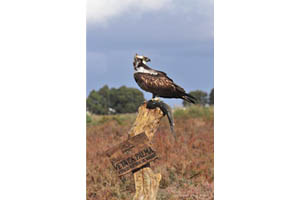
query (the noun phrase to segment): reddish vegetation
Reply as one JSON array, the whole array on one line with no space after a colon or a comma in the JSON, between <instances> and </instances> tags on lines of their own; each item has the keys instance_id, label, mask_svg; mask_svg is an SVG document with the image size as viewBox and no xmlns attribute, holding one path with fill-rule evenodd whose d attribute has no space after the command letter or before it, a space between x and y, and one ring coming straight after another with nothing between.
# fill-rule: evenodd
<instances>
[{"instance_id":1,"label":"reddish vegetation","mask_svg":"<svg viewBox=\"0 0 300 200\"><path fill-rule=\"evenodd\" d=\"M153 140L153 146L160 158L150 164L153 171L162 173L162 179L160 183L160 188L157 199L176 200L204 199L209 200L213 199L214 183L214 137L213 118L209 120L205 120L201 118L175 118L175 131L178 139L175 141L170 131L168 123L166 119L163 120ZM126 175L124 180L120 180L117 176L108 159L100 154L107 149L127 139L127 133L131 126L133 121L130 119L121 123L116 120L109 120L97 125L91 125L87 126L87 200L96 200L132 199L135 191L133 177L131 174Z\"/></svg>"}]
</instances>

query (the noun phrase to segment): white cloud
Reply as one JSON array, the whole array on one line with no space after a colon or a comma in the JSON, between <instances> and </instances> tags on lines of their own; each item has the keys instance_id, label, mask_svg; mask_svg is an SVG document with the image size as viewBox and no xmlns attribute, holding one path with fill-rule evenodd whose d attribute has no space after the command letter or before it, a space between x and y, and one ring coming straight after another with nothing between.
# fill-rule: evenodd
<instances>
[{"instance_id":1,"label":"white cloud","mask_svg":"<svg viewBox=\"0 0 300 200\"><path fill-rule=\"evenodd\" d=\"M134 12L138 14L149 11L153 11L168 7L172 1L173 0L87 0L87 19L88 23L98 23L105 24L111 19L115 17L120 16L129 12L129 11Z\"/></svg>"}]
</instances>

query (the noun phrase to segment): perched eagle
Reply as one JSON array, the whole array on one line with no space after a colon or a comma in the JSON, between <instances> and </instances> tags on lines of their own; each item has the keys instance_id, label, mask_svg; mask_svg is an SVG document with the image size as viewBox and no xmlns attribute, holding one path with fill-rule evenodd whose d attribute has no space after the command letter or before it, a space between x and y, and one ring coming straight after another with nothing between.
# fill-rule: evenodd
<instances>
[{"instance_id":1,"label":"perched eagle","mask_svg":"<svg viewBox=\"0 0 300 200\"><path fill-rule=\"evenodd\" d=\"M133 62L135 73L134 71L134 76L135 80L140 87L144 90L148 92L151 92L153 96L153 99L156 99L156 97L171 98L180 98L191 103L195 103L196 99L196 98L186 93L184 89L173 82L173 80L167 76L167 74L161 71L155 70L146 65L146 63L152 61L147 57L136 54L134 58L134 62Z\"/></svg>"}]
</instances>

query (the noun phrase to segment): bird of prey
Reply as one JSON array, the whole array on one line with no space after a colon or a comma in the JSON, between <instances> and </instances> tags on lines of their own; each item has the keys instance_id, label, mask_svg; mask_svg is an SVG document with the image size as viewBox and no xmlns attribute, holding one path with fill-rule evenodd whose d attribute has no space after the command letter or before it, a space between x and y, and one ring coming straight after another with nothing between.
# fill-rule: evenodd
<instances>
[{"instance_id":1,"label":"bird of prey","mask_svg":"<svg viewBox=\"0 0 300 200\"><path fill-rule=\"evenodd\" d=\"M157 100L159 99L156 97L171 98L179 98L191 103L195 103L196 99L196 98L189 94L187 94L183 88L174 83L172 79L168 77L166 73L161 71L155 70L151 68L146 63L151 61L148 57L136 54L134 57L134 60L133 64L135 72L134 71L134 76L135 80L139 86L139 87L148 92L152 93L153 96L152 99Z\"/></svg>"}]
</instances>

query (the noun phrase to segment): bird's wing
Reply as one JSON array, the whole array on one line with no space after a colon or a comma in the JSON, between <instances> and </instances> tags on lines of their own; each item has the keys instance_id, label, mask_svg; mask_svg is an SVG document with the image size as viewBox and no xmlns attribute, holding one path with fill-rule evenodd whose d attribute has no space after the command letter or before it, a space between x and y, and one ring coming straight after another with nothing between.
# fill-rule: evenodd
<instances>
[{"instance_id":1,"label":"bird's wing","mask_svg":"<svg viewBox=\"0 0 300 200\"><path fill-rule=\"evenodd\" d=\"M153 88L168 89L175 89L175 87L173 81L173 80L168 77L164 75L157 75L145 74L142 78L146 83L149 87Z\"/></svg>"},{"instance_id":2,"label":"bird's wing","mask_svg":"<svg viewBox=\"0 0 300 200\"><path fill-rule=\"evenodd\" d=\"M177 98L181 97L183 93L185 93L184 89L179 86L173 82L173 80L163 74L154 75L142 73L138 73L136 74L135 75L136 81L141 88L147 91L160 96L162 97L171 98Z\"/></svg>"},{"instance_id":3,"label":"bird's wing","mask_svg":"<svg viewBox=\"0 0 300 200\"><path fill-rule=\"evenodd\" d=\"M169 77L168 77L166 73L161 71L156 70L154 71L158 73L158 76L162 76L168 79L172 82L174 81Z\"/></svg>"}]
</instances>

